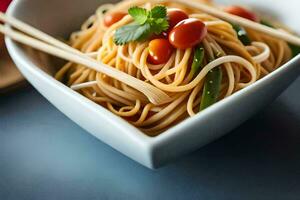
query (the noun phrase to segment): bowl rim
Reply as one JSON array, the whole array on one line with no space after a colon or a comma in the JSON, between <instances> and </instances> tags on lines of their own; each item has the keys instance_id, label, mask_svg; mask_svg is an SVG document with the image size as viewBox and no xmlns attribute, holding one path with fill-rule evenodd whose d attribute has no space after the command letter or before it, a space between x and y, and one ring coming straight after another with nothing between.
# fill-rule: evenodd
<instances>
[{"instance_id":1,"label":"bowl rim","mask_svg":"<svg viewBox=\"0 0 300 200\"><path fill-rule=\"evenodd\" d=\"M28 70L37 76L41 76L45 81L54 86L65 94L69 96L88 107L95 112L104 115L108 115L112 124L116 125L126 133L127 137L132 137L139 143L145 146L145 148L150 154L158 147L166 141L177 137L188 127L206 117L209 113L216 112L221 108L233 101L233 100L245 95L263 85L271 79L279 76L291 68L293 64L300 63L300 54L293 58L283 65L278 68L274 71L245 88L236 92L227 98L223 99L201 112L192 117L189 117L158 135L153 137L147 135L137 128L123 119L96 103L83 96L55 79L30 60L18 46L16 42L5 36L5 41L8 50L13 59L19 62ZM18 5L21 1L16 0L11 3L6 14L14 16ZM151 157L153 155L147 155Z\"/></svg>"}]
</instances>

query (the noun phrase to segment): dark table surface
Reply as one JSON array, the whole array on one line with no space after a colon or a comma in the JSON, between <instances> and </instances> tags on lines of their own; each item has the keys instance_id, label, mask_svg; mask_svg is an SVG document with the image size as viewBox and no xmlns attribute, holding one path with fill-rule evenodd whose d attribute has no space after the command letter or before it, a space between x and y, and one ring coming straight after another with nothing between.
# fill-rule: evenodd
<instances>
[{"instance_id":1,"label":"dark table surface","mask_svg":"<svg viewBox=\"0 0 300 200\"><path fill-rule=\"evenodd\" d=\"M0 96L0 200L23 199L29 200L68 199L76 200L103 199L202 199L206 200L213 199L244 199L281 200L300 199L300 79L299 79L273 103L235 130L222 138L171 164L155 171L150 170L136 163L90 135L62 114L31 87L6 96Z\"/></svg>"}]
</instances>

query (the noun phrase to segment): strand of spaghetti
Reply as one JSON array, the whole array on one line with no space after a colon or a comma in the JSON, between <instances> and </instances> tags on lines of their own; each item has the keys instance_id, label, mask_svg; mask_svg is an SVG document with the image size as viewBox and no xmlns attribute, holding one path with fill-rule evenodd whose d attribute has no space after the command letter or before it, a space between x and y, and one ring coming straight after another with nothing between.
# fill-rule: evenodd
<instances>
[{"instance_id":1,"label":"strand of spaghetti","mask_svg":"<svg viewBox=\"0 0 300 200\"><path fill-rule=\"evenodd\" d=\"M252 42L252 45L260 48L263 49L262 53L253 57L252 57L255 62L258 63L265 62L263 61L267 60L270 55L270 50L269 46L261 42Z\"/></svg>"},{"instance_id":2,"label":"strand of spaghetti","mask_svg":"<svg viewBox=\"0 0 300 200\"><path fill-rule=\"evenodd\" d=\"M90 87L98 83L96 82L98 81L91 81L87 82L78 84L75 84L70 86L71 88L71 89L75 90L79 90L83 88Z\"/></svg>"},{"instance_id":3,"label":"strand of spaghetti","mask_svg":"<svg viewBox=\"0 0 300 200\"><path fill-rule=\"evenodd\" d=\"M165 84L156 80L151 74L151 73L148 68L144 65L143 64L143 68L142 68L147 76L151 83L157 87L169 92L181 92L189 90L195 87L206 75L210 70L218 66L222 66L222 64L227 63L237 63L243 66L247 69L251 76L251 80L247 83L243 84L244 87L249 85L256 81L257 77L256 76L256 72L254 66L248 61L238 56L225 56L217 59L213 61L206 65L196 77L194 80L187 84L183 86L173 86Z\"/></svg>"}]
</instances>

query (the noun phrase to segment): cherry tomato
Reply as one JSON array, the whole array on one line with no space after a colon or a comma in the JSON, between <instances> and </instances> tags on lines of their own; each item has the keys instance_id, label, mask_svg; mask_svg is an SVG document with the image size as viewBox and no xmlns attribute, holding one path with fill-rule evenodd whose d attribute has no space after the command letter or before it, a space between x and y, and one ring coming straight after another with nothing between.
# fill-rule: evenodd
<instances>
[{"instance_id":1,"label":"cherry tomato","mask_svg":"<svg viewBox=\"0 0 300 200\"><path fill-rule=\"evenodd\" d=\"M121 12L113 12L115 13L112 13L105 15L104 20L105 27L106 26L108 27L119 21L125 16L127 15L127 13Z\"/></svg>"},{"instance_id":2,"label":"cherry tomato","mask_svg":"<svg viewBox=\"0 0 300 200\"><path fill-rule=\"evenodd\" d=\"M229 6L225 8L224 11L229 13L235 15L245 18L252 21L257 22L259 21L258 16L254 13L242 7L238 6Z\"/></svg>"},{"instance_id":3,"label":"cherry tomato","mask_svg":"<svg viewBox=\"0 0 300 200\"><path fill-rule=\"evenodd\" d=\"M175 47L181 49L186 49L192 47L201 42L206 35L207 33L207 28L203 22L197 19L193 18L189 18L182 21L177 24L171 31L169 35L169 42Z\"/></svg>"},{"instance_id":4,"label":"cherry tomato","mask_svg":"<svg viewBox=\"0 0 300 200\"><path fill-rule=\"evenodd\" d=\"M185 19L190 18L188 16L183 10L175 8L170 8L172 9L168 9L167 13L169 24L169 30L170 30L177 24L181 21Z\"/></svg>"},{"instance_id":5,"label":"cherry tomato","mask_svg":"<svg viewBox=\"0 0 300 200\"><path fill-rule=\"evenodd\" d=\"M148 62L150 62L152 64L159 64L166 63L169 59L172 53L173 49L173 48L167 39L153 39L155 40L151 40L149 44L149 49Z\"/></svg>"},{"instance_id":6,"label":"cherry tomato","mask_svg":"<svg viewBox=\"0 0 300 200\"><path fill-rule=\"evenodd\" d=\"M168 33L166 32L162 32L162 33L158 35L154 34L150 37L150 40L159 39L167 39L168 37Z\"/></svg>"}]
</instances>

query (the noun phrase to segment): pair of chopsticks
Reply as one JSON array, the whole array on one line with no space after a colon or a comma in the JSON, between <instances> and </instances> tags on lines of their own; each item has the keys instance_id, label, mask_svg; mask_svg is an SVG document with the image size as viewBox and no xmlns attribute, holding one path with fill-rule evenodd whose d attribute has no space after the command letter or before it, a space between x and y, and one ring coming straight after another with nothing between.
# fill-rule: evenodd
<instances>
[{"instance_id":1,"label":"pair of chopsticks","mask_svg":"<svg viewBox=\"0 0 300 200\"><path fill-rule=\"evenodd\" d=\"M14 30L9 27L0 24L0 32L14 40L38 50L42 51L46 53L69 61L80 64L102 73L106 75L122 82L141 92L148 98L150 102L156 105L159 105L170 101L171 99L166 93L152 85L129 75L112 67L102 63L96 60L74 48L35 28L15 18L0 12L0 21L8 24L19 31Z\"/></svg>"}]
</instances>

